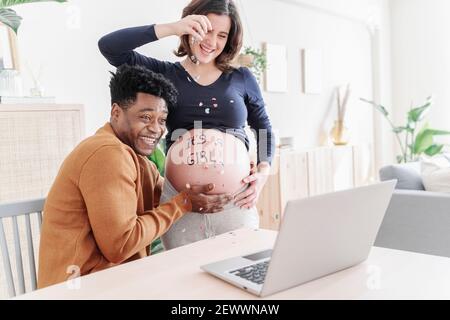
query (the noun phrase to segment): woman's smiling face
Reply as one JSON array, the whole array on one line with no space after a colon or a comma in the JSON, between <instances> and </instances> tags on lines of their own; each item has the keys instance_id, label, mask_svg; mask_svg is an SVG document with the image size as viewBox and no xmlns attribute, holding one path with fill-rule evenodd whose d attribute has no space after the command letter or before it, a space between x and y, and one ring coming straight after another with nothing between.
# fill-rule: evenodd
<instances>
[{"instance_id":1,"label":"woman's smiling face","mask_svg":"<svg viewBox=\"0 0 450 320\"><path fill-rule=\"evenodd\" d=\"M227 43L230 30L231 26L231 21L230 17L226 15L208 14L207 17L211 23L213 29L207 33L203 40L199 42L197 41L190 43L192 53L195 57L200 63L207 64L214 61L223 51Z\"/></svg>"}]
</instances>

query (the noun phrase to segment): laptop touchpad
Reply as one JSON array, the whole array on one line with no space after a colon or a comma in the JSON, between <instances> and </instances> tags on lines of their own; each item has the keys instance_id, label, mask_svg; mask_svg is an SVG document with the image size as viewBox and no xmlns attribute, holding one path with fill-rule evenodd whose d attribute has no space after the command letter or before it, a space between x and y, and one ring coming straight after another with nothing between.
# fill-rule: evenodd
<instances>
[{"instance_id":1,"label":"laptop touchpad","mask_svg":"<svg viewBox=\"0 0 450 320\"><path fill-rule=\"evenodd\" d=\"M270 249L268 250L262 251L257 253L245 256L243 256L243 258L248 259L254 261L256 261L270 257L271 257L272 253L272 249Z\"/></svg>"}]
</instances>

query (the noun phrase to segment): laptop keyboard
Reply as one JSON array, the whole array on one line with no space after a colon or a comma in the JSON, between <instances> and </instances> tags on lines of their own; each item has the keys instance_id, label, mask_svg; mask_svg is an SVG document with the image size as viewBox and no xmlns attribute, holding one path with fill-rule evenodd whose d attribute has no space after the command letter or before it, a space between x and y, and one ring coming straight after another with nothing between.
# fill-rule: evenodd
<instances>
[{"instance_id":1,"label":"laptop keyboard","mask_svg":"<svg viewBox=\"0 0 450 320\"><path fill-rule=\"evenodd\" d=\"M230 273L247 280L253 282L257 284L263 284L264 282L269 263L269 260L263 262L244 267L233 271L230 271Z\"/></svg>"}]
</instances>

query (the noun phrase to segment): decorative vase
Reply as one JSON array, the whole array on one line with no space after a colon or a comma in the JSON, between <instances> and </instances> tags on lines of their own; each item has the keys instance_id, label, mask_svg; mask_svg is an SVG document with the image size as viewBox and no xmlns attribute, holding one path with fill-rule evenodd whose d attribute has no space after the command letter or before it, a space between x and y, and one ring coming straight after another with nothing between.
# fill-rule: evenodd
<instances>
[{"instance_id":1,"label":"decorative vase","mask_svg":"<svg viewBox=\"0 0 450 320\"><path fill-rule=\"evenodd\" d=\"M35 83L33 87L31 88L30 89L30 96L35 97L42 97L43 95L43 88L40 83Z\"/></svg>"},{"instance_id":2,"label":"decorative vase","mask_svg":"<svg viewBox=\"0 0 450 320\"><path fill-rule=\"evenodd\" d=\"M345 126L344 122L339 120L336 120L333 127L330 132L331 138L334 145L344 145L348 144L349 140L349 134L348 130Z\"/></svg>"}]
</instances>

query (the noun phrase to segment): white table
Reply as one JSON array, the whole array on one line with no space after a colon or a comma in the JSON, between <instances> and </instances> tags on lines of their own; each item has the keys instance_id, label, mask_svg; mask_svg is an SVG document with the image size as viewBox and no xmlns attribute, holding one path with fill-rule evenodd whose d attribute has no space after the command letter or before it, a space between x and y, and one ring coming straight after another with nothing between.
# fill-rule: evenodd
<instances>
[{"instance_id":1,"label":"white table","mask_svg":"<svg viewBox=\"0 0 450 320\"><path fill-rule=\"evenodd\" d=\"M275 231L242 229L149 257L79 278L79 289L74 289L77 285L76 281L56 285L17 297L17 299L260 299L242 290L234 287L202 271L199 265L238 255L258 251L272 247L276 236ZM450 299L450 259L446 258L374 247L368 259L362 264L268 297L266 299Z\"/></svg>"}]
</instances>

